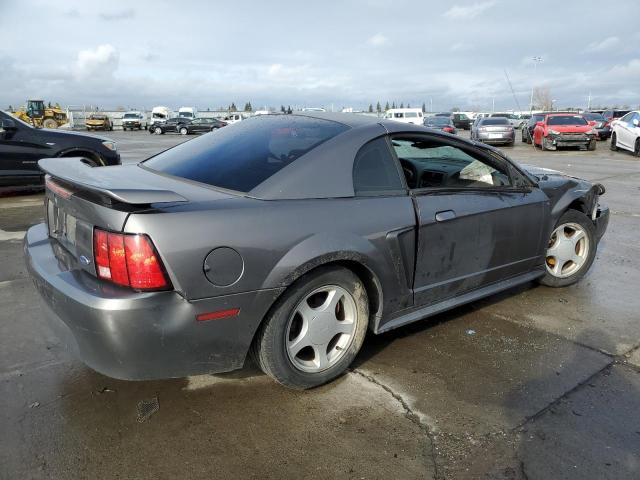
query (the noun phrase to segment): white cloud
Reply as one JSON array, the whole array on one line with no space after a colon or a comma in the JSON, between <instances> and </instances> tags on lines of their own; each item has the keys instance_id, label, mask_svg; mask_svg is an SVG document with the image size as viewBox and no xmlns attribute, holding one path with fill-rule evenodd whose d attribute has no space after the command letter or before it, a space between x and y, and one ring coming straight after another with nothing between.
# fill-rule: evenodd
<instances>
[{"instance_id":1,"label":"white cloud","mask_svg":"<svg viewBox=\"0 0 640 480\"><path fill-rule=\"evenodd\" d=\"M442 16L453 19L474 18L482 13L496 4L496 0L489 0L491 1L480 2L469 5L455 5L445 12Z\"/></svg>"},{"instance_id":2,"label":"white cloud","mask_svg":"<svg viewBox=\"0 0 640 480\"><path fill-rule=\"evenodd\" d=\"M388 38L380 33L377 33L368 39L367 42L368 44L376 47L385 45L389 42Z\"/></svg>"},{"instance_id":3,"label":"white cloud","mask_svg":"<svg viewBox=\"0 0 640 480\"><path fill-rule=\"evenodd\" d=\"M601 52L613 49L613 48L618 46L620 43L620 39L616 36L606 37L604 40L598 42L598 41L590 43L585 50L587 52Z\"/></svg>"},{"instance_id":4,"label":"white cloud","mask_svg":"<svg viewBox=\"0 0 640 480\"><path fill-rule=\"evenodd\" d=\"M464 42L457 42L450 47L450 50L454 52L461 52L468 51L472 49L472 45L470 43Z\"/></svg>"},{"instance_id":5,"label":"white cloud","mask_svg":"<svg viewBox=\"0 0 640 480\"><path fill-rule=\"evenodd\" d=\"M119 61L119 54L115 47L109 44L101 45L94 49L83 50L79 52L74 67L74 74L80 80L92 77L96 77L96 79L111 77L118 67Z\"/></svg>"}]
</instances>

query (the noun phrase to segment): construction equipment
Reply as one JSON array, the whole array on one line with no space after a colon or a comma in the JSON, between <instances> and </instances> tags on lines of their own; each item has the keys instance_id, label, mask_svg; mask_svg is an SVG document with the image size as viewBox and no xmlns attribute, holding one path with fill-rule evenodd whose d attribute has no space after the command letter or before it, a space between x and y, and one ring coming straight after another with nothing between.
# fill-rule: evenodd
<instances>
[{"instance_id":1,"label":"construction equipment","mask_svg":"<svg viewBox=\"0 0 640 480\"><path fill-rule=\"evenodd\" d=\"M43 100L27 100L26 107L23 107L12 113L17 118L31 124L37 128L57 128L68 122L66 112L58 105L52 106L50 104L46 107Z\"/></svg>"}]
</instances>

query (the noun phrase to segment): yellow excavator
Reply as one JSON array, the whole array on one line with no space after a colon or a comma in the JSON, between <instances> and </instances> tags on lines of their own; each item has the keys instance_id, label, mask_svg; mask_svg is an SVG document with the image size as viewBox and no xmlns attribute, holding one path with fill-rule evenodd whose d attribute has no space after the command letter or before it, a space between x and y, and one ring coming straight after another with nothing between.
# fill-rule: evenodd
<instances>
[{"instance_id":1,"label":"yellow excavator","mask_svg":"<svg viewBox=\"0 0 640 480\"><path fill-rule=\"evenodd\" d=\"M26 106L14 111L13 115L17 118L31 124L37 128L57 128L68 122L66 113L59 105L51 106L51 104L45 106L44 100L27 100Z\"/></svg>"}]
</instances>

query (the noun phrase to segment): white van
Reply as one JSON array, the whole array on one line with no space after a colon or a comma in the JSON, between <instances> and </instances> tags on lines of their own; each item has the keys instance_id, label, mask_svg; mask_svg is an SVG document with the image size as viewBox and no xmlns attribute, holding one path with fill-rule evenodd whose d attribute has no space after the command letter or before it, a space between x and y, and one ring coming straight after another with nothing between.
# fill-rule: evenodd
<instances>
[{"instance_id":1,"label":"white van","mask_svg":"<svg viewBox=\"0 0 640 480\"><path fill-rule=\"evenodd\" d=\"M397 108L387 110L384 116L385 119L389 119L400 122L404 123L408 123L418 125L423 125L423 111L419 108Z\"/></svg>"},{"instance_id":2,"label":"white van","mask_svg":"<svg viewBox=\"0 0 640 480\"><path fill-rule=\"evenodd\" d=\"M197 109L194 107L180 107L178 111L178 117L182 117L187 118L191 120L195 119L197 115Z\"/></svg>"}]
</instances>

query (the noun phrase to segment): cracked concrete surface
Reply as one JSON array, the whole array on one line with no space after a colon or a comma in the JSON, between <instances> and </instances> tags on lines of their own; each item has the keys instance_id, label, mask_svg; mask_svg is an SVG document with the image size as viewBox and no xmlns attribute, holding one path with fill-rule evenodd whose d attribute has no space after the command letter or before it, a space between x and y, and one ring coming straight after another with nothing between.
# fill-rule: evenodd
<instances>
[{"instance_id":1,"label":"cracked concrete surface","mask_svg":"<svg viewBox=\"0 0 640 480\"><path fill-rule=\"evenodd\" d=\"M520 144L506 152L514 158L602 182L608 190L603 199L612 209L611 222L591 272L578 284L563 290L527 285L380 336L369 335L350 373L331 384L309 392L290 392L275 384L251 366L230 374L151 382L121 382L94 373L60 348L59 342L44 324L31 282L26 276L20 239L0 238L0 478L308 478L545 479L640 479L640 299L637 294L640 283L640 194L640 162L630 155L610 152L601 142L596 152L540 152ZM41 194L0 198L0 230L17 233L42 220ZM136 161L185 139L180 136L155 136L134 132L111 132L122 149L124 162ZM138 401L158 396L161 409L144 423L135 421Z\"/></svg>"}]
</instances>

